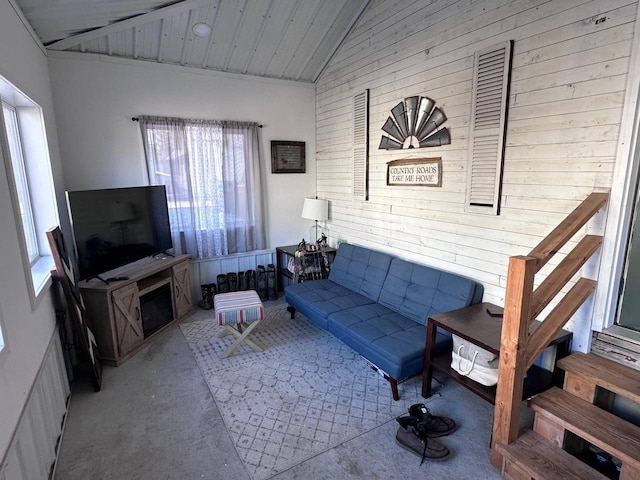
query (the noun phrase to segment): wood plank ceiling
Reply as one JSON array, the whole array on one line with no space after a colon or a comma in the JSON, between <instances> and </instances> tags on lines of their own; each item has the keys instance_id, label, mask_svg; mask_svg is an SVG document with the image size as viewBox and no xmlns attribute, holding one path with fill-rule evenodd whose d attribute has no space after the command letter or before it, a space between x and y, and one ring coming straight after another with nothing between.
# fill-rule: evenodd
<instances>
[{"instance_id":1,"label":"wood plank ceiling","mask_svg":"<svg viewBox=\"0 0 640 480\"><path fill-rule=\"evenodd\" d=\"M169 3L165 0L56 0L14 0L47 49L99 54L242 74L307 82L315 82L352 27L371 0L187 0ZM211 34L204 36L196 36L193 26L202 23L211 27Z\"/></svg>"}]
</instances>

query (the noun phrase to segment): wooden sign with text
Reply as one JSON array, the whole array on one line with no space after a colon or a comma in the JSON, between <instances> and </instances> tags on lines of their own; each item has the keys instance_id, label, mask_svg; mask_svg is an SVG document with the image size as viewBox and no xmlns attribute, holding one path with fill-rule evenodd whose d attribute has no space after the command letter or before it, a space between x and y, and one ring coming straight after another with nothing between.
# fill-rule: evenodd
<instances>
[{"instance_id":1,"label":"wooden sign with text","mask_svg":"<svg viewBox=\"0 0 640 480\"><path fill-rule=\"evenodd\" d=\"M387 185L440 187L442 174L442 161L440 156L435 158L430 158L408 159L392 161L387 163Z\"/></svg>"}]
</instances>

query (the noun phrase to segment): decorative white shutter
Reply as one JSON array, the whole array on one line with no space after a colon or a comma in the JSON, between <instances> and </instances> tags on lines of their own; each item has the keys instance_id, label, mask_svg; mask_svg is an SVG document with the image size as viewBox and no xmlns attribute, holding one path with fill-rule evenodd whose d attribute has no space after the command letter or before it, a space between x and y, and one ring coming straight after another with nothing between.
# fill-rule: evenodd
<instances>
[{"instance_id":1,"label":"decorative white shutter","mask_svg":"<svg viewBox=\"0 0 640 480\"><path fill-rule=\"evenodd\" d=\"M369 153L368 149L369 139L368 129L369 121L368 109L369 99L369 90L367 89L360 93L354 96L353 109L353 193L356 198L363 200L368 200L369 160Z\"/></svg>"},{"instance_id":2,"label":"decorative white shutter","mask_svg":"<svg viewBox=\"0 0 640 480\"><path fill-rule=\"evenodd\" d=\"M508 105L512 42L510 41L503 44L475 52L472 105L470 126L469 161L466 210L472 213L499 214L507 111Z\"/></svg>"}]
</instances>

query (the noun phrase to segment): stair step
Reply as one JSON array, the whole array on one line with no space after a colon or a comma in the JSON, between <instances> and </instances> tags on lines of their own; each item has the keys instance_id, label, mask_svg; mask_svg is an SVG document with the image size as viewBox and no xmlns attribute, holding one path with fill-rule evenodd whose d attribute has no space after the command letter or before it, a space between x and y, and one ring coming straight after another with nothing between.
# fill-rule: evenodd
<instances>
[{"instance_id":1,"label":"stair step","mask_svg":"<svg viewBox=\"0 0 640 480\"><path fill-rule=\"evenodd\" d=\"M536 414L545 418L564 429L570 431L589 442L621 460L623 464L636 469L640 467L640 427L632 424L557 387L554 387L529 400L529 404Z\"/></svg>"},{"instance_id":2,"label":"stair step","mask_svg":"<svg viewBox=\"0 0 640 480\"><path fill-rule=\"evenodd\" d=\"M549 480L604 480L608 478L567 452L555 446L534 431L527 430L517 440L508 445L496 444L497 451L503 456L504 460L502 475L506 478L512 478L509 474L509 463L516 467L516 472L524 472L528 477Z\"/></svg>"},{"instance_id":3,"label":"stair step","mask_svg":"<svg viewBox=\"0 0 640 480\"><path fill-rule=\"evenodd\" d=\"M640 371L611 360L592 354L587 354L576 352L557 361L557 366L566 372L579 376L589 382L614 393L625 397L635 402L640 403Z\"/></svg>"}]
</instances>

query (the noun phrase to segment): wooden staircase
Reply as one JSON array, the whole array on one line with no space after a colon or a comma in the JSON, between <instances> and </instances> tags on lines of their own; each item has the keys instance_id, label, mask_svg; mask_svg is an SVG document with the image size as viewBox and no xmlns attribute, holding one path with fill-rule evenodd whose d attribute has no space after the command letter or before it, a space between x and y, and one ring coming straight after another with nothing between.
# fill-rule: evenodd
<instances>
[{"instance_id":1,"label":"wooden staircase","mask_svg":"<svg viewBox=\"0 0 640 480\"><path fill-rule=\"evenodd\" d=\"M549 313L540 327L530 334L530 327L540 313L548 306L601 245L602 236L585 235L534 291L535 276L563 246L567 244L608 201L608 194L593 192L526 256L511 257L508 266L506 292L501 337L499 372L497 385L492 439L491 462L496 468L502 468L502 456L495 447L497 443L510 444L519 437L520 406L523 393L523 383L526 372L554 336L558 333L595 289L596 281L581 277Z\"/></svg>"},{"instance_id":2,"label":"wooden staircase","mask_svg":"<svg viewBox=\"0 0 640 480\"><path fill-rule=\"evenodd\" d=\"M612 361L590 354L575 353L558 361L558 366L565 370L564 389L553 388L531 399L529 403L535 414L533 431L523 432L517 440L510 444L498 443L494 446L502 458L501 472L504 478L516 480L531 479L596 479L615 478L617 472L611 471L609 476L603 475L563 449L569 443L582 445L587 442L617 459L620 466L619 480L640 479L640 427L626 421L609 412L614 394L623 396L636 402L640 402L640 372ZM567 432L574 434L578 439L567 436Z\"/></svg>"},{"instance_id":3,"label":"wooden staircase","mask_svg":"<svg viewBox=\"0 0 640 480\"><path fill-rule=\"evenodd\" d=\"M503 472L504 477L513 479L598 478L597 472L585 471L586 465L576 465L577 460L559 449L569 438L577 442L596 440L601 430L591 424L589 429L584 423L603 416L611 420L607 412L592 405L598 389L615 386L594 379L603 377L611 379L609 375L586 375L583 370L600 370L600 367L576 367L568 364L576 359L566 361L567 375L566 391L554 389L537 397L530 405L535 409L536 419L534 431L521 435L519 421L524 375L552 339L572 317L596 289L596 281L584 277L573 282L574 277L602 244L602 236L588 235L575 240L575 246L543 281L536 282L535 276L561 248L571 241L604 206L608 200L608 194L593 192L526 256L511 257L509 261L501 339L499 372L496 396L491 451L491 463ZM622 445L640 437L632 424L623 437L616 436L615 429L624 427L618 423L605 439L597 441L623 462L622 480L640 479L640 470L633 455ZM540 327L531 332L530 326L553 301L557 304L546 316ZM624 382L618 382L609 395L620 394L616 389L628 391ZM564 417L562 412L580 412L578 416ZM560 294L570 282L574 283L564 295ZM556 406L565 402L570 402L562 409ZM564 435L571 431L579 436ZM532 462L535 457L541 462Z\"/></svg>"}]
</instances>

